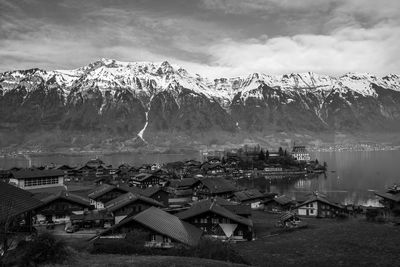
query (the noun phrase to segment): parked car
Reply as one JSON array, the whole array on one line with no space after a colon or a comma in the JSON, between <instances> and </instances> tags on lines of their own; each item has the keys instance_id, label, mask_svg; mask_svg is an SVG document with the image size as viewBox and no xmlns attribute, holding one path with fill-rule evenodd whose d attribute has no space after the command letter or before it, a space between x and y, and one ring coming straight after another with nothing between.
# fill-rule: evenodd
<instances>
[{"instance_id":1,"label":"parked car","mask_svg":"<svg viewBox=\"0 0 400 267\"><path fill-rule=\"evenodd\" d=\"M71 226L67 226L65 229L66 233L73 233L79 230L79 226L75 225L69 225Z\"/></svg>"}]
</instances>

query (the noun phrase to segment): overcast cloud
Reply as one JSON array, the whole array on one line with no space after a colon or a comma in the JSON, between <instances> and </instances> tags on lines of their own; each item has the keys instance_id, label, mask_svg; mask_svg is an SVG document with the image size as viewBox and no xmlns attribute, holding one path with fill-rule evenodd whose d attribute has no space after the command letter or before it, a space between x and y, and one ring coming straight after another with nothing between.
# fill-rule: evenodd
<instances>
[{"instance_id":1,"label":"overcast cloud","mask_svg":"<svg viewBox=\"0 0 400 267\"><path fill-rule=\"evenodd\" d=\"M179 0L112 1L94 0L79 1L75 0L41 0L19 1L0 0L0 71L37 67L47 69L61 69L74 68L90 63L103 57L126 61L168 61L180 65L189 71L212 77L245 75L252 72L275 74L311 71L324 74L338 75L347 72L369 72L379 74L400 73L400 1L396 0L264 0L205 0L201 1Z\"/></svg>"}]
</instances>

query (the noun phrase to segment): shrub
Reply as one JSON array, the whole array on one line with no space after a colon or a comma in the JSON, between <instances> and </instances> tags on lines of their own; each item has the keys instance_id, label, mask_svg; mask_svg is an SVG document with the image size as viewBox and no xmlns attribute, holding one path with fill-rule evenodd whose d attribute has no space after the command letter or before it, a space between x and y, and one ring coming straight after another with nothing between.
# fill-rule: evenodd
<instances>
[{"instance_id":1,"label":"shrub","mask_svg":"<svg viewBox=\"0 0 400 267\"><path fill-rule=\"evenodd\" d=\"M8 265L13 266L36 266L40 264L50 264L61 263L65 261L70 253L68 248L65 243L61 240L57 240L52 234L48 233L44 233L37 236L31 241L21 241L15 250L15 255L11 258L11 254L8 260Z\"/></svg>"}]
</instances>

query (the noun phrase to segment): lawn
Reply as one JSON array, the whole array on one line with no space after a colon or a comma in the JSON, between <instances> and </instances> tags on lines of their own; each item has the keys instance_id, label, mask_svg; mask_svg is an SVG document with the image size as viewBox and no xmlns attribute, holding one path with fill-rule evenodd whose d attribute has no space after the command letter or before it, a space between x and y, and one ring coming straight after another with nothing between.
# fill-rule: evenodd
<instances>
[{"instance_id":1,"label":"lawn","mask_svg":"<svg viewBox=\"0 0 400 267\"><path fill-rule=\"evenodd\" d=\"M99 255L93 255L85 253L81 253L73 257L73 258L70 262L63 265L55 265L60 267L64 266L95 267L105 266L112 267L129 267L133 266L148 267L168 267L172 266L177 267L184 267L188 266L195 267L230 267L228 266L237 267L244 267L247 265L235 264L214 260L194 258L169 256L143 256L131 255L133 256L125 255L109 255L105 254ZM49 267L54 265L45 265Z\"/></svg>"},{"instance_id":2,"label":"lawn","mask_svg":"<svg viewBox=\"0 0 400 267\"><path fill-rule=\"evenodd\" d=\"M257 240L250 242L243 242L235 244L236 248L246 261L258 266L400 266L400 248L399 244L400 238L400 227L389 224L382 224L366 222L364 218L351 218L346 220L326 219L305 219L309 227L306 229L297 230L293 232L282 233L277 235L270 235L277 230L273 226L277 218L277 215L271 215L260 212L254 212L254 223L257 236Z\"/></svg>"}]
</instances>

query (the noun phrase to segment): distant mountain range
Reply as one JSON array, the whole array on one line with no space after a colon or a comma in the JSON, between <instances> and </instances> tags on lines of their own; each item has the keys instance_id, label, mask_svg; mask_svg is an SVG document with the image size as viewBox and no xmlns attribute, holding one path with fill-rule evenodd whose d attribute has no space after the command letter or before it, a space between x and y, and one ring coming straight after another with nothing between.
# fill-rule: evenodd
<instances>
[{"instance_id":1,"label":"distant mountain range","mask_svg":"<svg viewBox=\"0 0 400 267\"><path fill-rule=\"evenodd\" d=\"M45 146L52 140L54 134L60 135L66 147L69 143L77 145L85 145L85 136L97 135L104 139L130 140L137 145L165 142L171 137L185 136L187 139L203 137L211 133L215 138L236 135L246 136L246 134L261 135L266 132L307 132L314 133L347 132L351 133L364 132L400 132L400 76L393 74L382 77L367 74L349 73L339 77L334 77L312 73L294 73L274 76L256 73L244 77L209 79L189 73L184 69L166 62L159 63L145 62L124 62L108 59L103 59L77 69L48 71L39 69L19 70L0 73L0 130L0 147L25 142L34 137L36 143Z\"/></svg>"}]
</instances>

